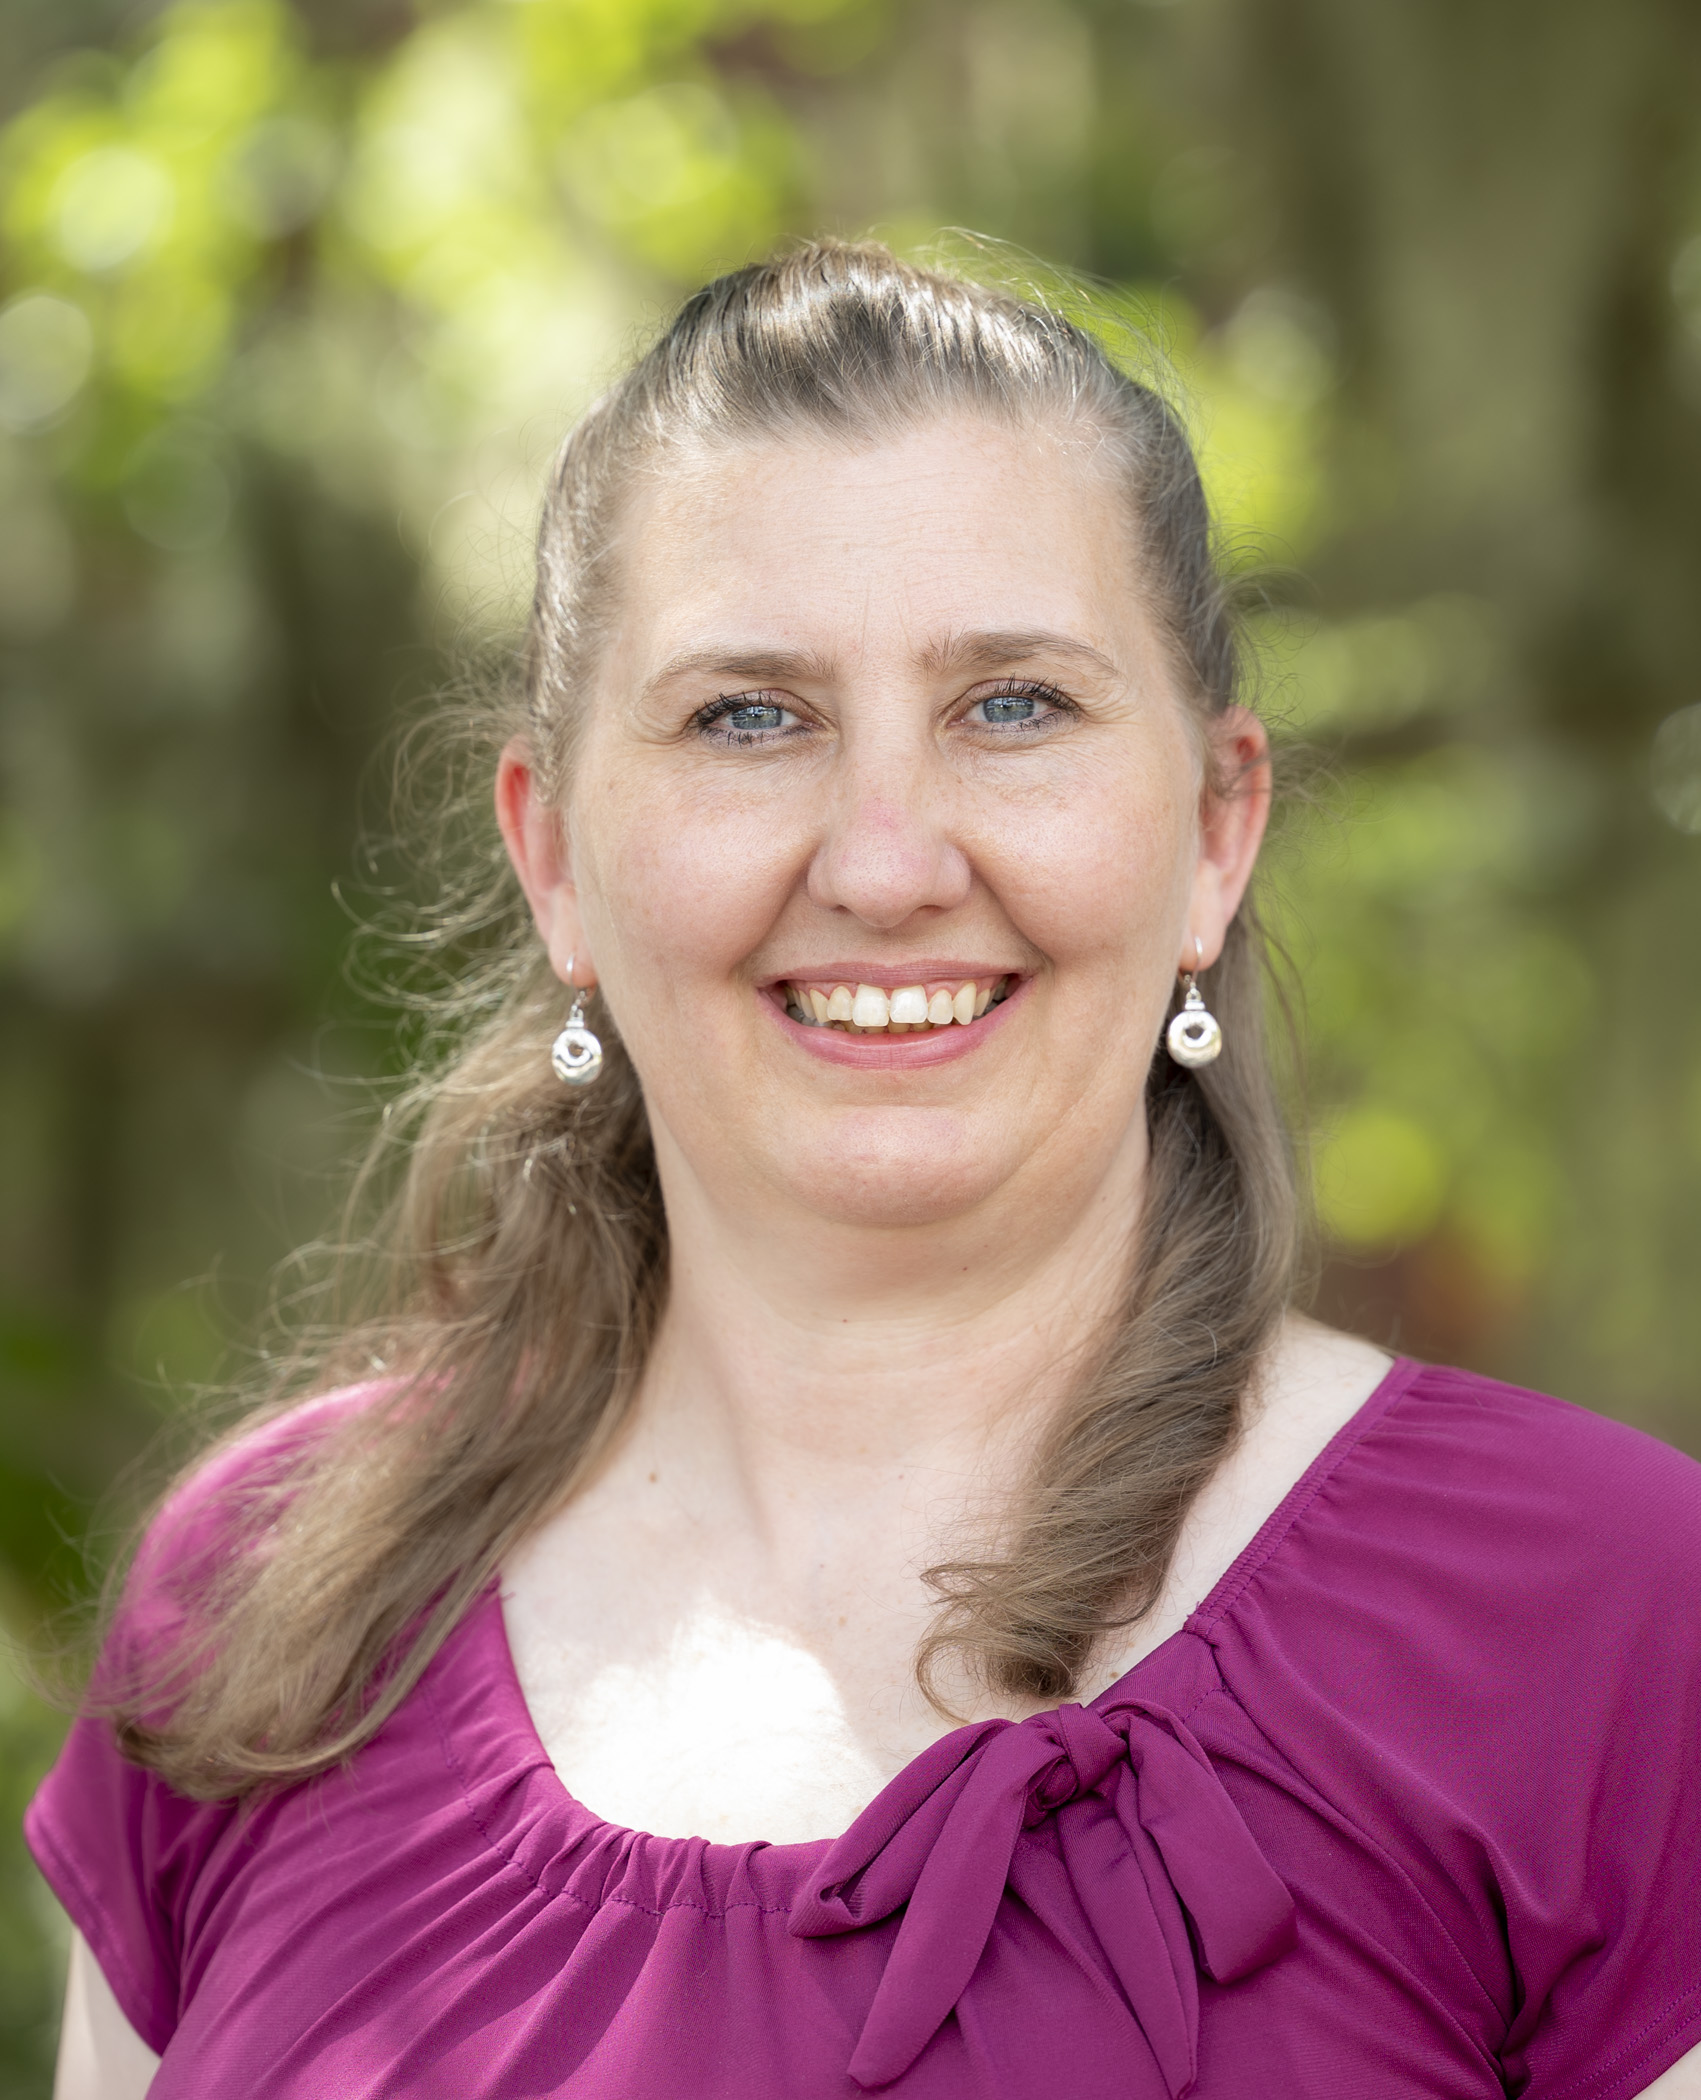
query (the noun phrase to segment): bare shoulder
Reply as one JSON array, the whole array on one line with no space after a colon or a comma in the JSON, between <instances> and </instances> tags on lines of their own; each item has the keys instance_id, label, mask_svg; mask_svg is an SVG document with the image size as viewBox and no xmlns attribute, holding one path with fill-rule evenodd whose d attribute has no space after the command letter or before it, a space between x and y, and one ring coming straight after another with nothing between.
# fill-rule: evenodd
<instances>
[{"instance_id":1,"label":"bare shoulder","mask_svg":"<svg viewBox=\"0 0 1701 2100\"><path fill-rule=\"evenodd\" d=\"M1389 1354L1365 1341L1292 1314L1284 1323L1257 1386L1250 1394L1242 1437L1199 1497L1189 1527L1196 1553L1208 1541L1218 1549L1212 1584L1247 1544L1341 1429L1349 1423L1380 1386L1392 1366Z\"/></svg>"},{"instance_id":2,"label":"bare shoulder","mask_svg":"<svg viewBox=\"0 0 1701 2100\"><path fill-rule=\"evenodd\" d=\"M1244 1444L1256 1446L1262 1463L1270 1463L1278 1449L1306 1452L1294 1480L1363 1406L1387 1376L1393 1359L1381 1348L1297 1314L1289 1314L1270 1356L1265 1376L1251 1400Z\"/></svg>"},{"instance_id":3,"label":"bare shoulder","mask_svg":"<svg viewBox=\"0 0 1701 2100\"><path fill-rule=\"evenodd\" d=\"M1154 1610L1092 1670L1089 1693L1097 1692L1178 1630L1216 1586L1319 1455L1373 1395L1392 1367L1388 1353L1366 1342L1295 1314L1285 1321L1249 1403L1244 1432L1195 1501L1184 1524L1162 1596Z\"/></svg>"}]
</instances>

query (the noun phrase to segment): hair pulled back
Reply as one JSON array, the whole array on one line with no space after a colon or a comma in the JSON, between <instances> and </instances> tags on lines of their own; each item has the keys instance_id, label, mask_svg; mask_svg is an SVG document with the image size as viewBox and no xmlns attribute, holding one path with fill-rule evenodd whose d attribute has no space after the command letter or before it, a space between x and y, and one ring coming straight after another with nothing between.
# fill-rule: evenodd
<instances>
[{"instance_id":1,"label":"hair pulled back","mask_svg":"<svg viewBox=\"0 0 1701 2100\"><path fill-rule=\"evenodd\" d=\"M668 1235L641 1089L605 1011L603 1079L587 1091L561 1089L547 1061L562 994L509 890L509 938L445 997L447 1046L386 1117L376 1154L401 1166L377 1243L383 1301L322 1350L299 1352L292 1387L366 1379L359 1403L296 1416L282 1387L269 1402L277 1426L241 1425L235 1456L183 1490L216 1553L143 1551L173 1592L178 1632L123 1679L109 1658L95 1691L130 1754L188 1793L215 1797L298 1779L347 1757L385 1721L512 1548L583 1480L624 1418L667 1288ZM615 526L635 479L684 449L829 433L863 444L950 412L1080 432L1117 476L1137 538L1140 583L1169 643L1180 689L1202 721L1235 703L1238 647L1200 480L1182 425L1158 392L1123 373L1087 331L1050 304L901 263L879 245L815 243L707 285L568 436L547 483L523 679L492 696L477 730L484 754L523 734L551 795L566 796L584 700L618 587ZM1209 981L1227 1044L1217 1064L1189 1074L1158 1053L1146 1088L1152 1152L1136 1259L1114 1329L1094 1346L982 1555L930 1569L940 1611L917 1659L922 1681L951 1648L999 1692L1052 1699L1068 1695L1098 1638L1156 1601L1187 1506L1237 1435L1244 1398L1292 1291L1297 1228L1289 1150L1263 1044L1262 938L1244 906Z\"/></svg>"}]
</instances>

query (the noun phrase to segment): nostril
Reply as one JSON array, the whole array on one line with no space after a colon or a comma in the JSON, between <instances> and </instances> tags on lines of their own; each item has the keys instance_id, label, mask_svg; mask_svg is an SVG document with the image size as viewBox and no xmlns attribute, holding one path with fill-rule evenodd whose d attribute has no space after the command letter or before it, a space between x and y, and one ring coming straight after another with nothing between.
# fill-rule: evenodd
<instances>
[{"instance_id":1,"label":"nostril","mask_svg":"<svg viewBox=\"0 0 1701 2100\"><path fill-rule=\"evenodd\" d=\"M846 819L828 827L809 869L806 887L811 900L824 908L846 910L870 927L890 932L918 911L954 908L966 899L973 881L968 861L959 848L939 830L932 817L913 813L889 801L866 803Z\"/></svg>"}]
</instances>

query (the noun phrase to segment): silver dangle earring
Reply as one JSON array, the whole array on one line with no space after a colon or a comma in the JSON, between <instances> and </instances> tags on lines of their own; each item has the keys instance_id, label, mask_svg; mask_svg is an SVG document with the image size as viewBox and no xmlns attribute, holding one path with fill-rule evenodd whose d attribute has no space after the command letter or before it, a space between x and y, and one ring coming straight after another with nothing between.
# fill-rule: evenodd
<instances>
[{"instance_id":1,"label":"silver dangle earring","mask_svg":"<svg viewBox=\"0 0 1701 2100\"><path fill-rule=\"evenodd\" d=\"M584 1025L584 992L574 987L574 997L566 1024L552 1045L551 1060L555 1075L567 1086L582 1087L591 1084L599 1077L603 1062L603 1051L599 1038ZM574 958L570 957L567 973L570 984Z\"/></svg>"},{"instance_id":2,"label":"silver dangle earring","mask_svg":"<svg viewBox=\"0 0 1701 2100\"><path fill-rule=\"evenodd\" d=\"M1182 1007L1169 1022L1166 1038L1168 1054L1175 1062L1188 1069L1196 1069L1212 1063L1222 1051L1223 1037L1220 1025L1207 1008L1197 987L1195 971L1182 971L1180 975L1184 996ZM1202 959L1202 942L1195 936L1196 963Z\"/></svg>"}]
</instances>

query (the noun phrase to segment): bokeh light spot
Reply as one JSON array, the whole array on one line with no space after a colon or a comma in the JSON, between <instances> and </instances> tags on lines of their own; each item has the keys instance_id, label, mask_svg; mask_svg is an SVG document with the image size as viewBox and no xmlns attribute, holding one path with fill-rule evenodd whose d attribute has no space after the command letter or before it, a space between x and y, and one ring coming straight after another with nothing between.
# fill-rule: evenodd
<instances>
[{"instance_id":1,"label":"bokeh light spot","mask_svg":"<svg viewBox=\"0 0 1701 2100\"><path fill-rule=\"evenodd\" d=\"M1681 709L1665 719L1656 730L1651 750L1651 786L1657 808L1678 831L1701 836L1701 703Z\"/></svg>"},{"instance_id":2,"label":"bokeh light spot","mask_svg":"<svg viewBox=\"0 0 1701 2100\"><path fill-rule=\"evenodd\" d=\"M27 292L0 309L0 425L19 432L49 420L68 405L87 380L93 360L94 338L90 322L79 306L49 292Z\"/></svg>"},{"instance_id":3,"label":"bokeh light spot","mask_svg":"<svg viewBox=\"0 0 1701 2100\"><path fill-rule=\"evenodd\" d=\"M155 159L124 146L107 146L88 153L72 164L57 184L54 197L56 236L61 253L78 269L92 273L106 272L129 262L154 243L170 224L175 189L168 171Z\"/></svg>"},{"instance_id":4,"label":"bokeh light spot","mask_svg":"<svg viewBox=\"0 0 1701 2100\"><path fill-rule=\"evenodd\" d=\"M1369 1104L1348 1111L1322 1139L1315 1171L1320 1221L1332 1242L1358 1252L1386 1252L1424 1238L1435 1226L1446 1194L1447 1170L1442 1150L1427 1130L1406 1115Z\"/></svg>"}]
</instances>

